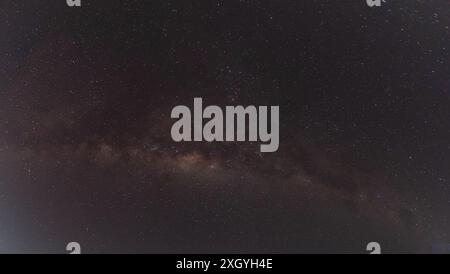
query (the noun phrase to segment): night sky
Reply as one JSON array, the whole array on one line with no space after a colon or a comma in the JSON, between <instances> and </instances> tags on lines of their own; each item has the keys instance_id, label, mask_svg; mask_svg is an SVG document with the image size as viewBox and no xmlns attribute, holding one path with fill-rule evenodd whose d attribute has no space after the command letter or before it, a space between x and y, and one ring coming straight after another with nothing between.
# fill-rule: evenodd
<instances>
[{"instance_id":1,"label":"night sky","mask_svg":"<svg viewBox=\"0 0 450 274\"><path fill-rule=\"evenodd\" d=\"M286 0L194 1L82 0L82 8L69 8L64 0L0 0L0 253L66 253L66 244L73 241L81 243L83 253L330 253L366 252L367 242L379 242L384 253L430 253L434 244L450 244L450 2L446 0L392 0L370 9L364 0ZM193 106L193 97L202 97L205 105L280 106L280 147L276 153L261 153L256 142L174 142L171 137L171 109L178 105Z\"/></svg>"}]
</instances>

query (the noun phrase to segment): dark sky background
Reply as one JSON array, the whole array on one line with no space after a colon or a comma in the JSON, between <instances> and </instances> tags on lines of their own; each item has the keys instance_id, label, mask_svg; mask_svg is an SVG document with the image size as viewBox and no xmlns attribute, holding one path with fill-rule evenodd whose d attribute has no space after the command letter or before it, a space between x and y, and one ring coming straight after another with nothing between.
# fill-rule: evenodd
<instances>
[{"instance_id":1,"label":"dark sky background","mask_svg":"<svg viewBox=\"0 0 450 274\"><path fill-rule=\"evenodd\" d=\"M450 2L446 0L391 0L376 8L368 8L365 0L191 1L83 0L83 8L68 8L64 0L2 0L0 4L0 252L64 253L67 242L80 242L84 253L130 252L135 253L247 252L280 253L365 252L367 242L379 241L383 252L431 252L432 245L450 242ZM177 105L193 106L193 97L202 97L205 105L280 105L280 149L274 153L259 153L259 143L174 143L170 135L170 110Z\"/></svg>"}]
</instances>

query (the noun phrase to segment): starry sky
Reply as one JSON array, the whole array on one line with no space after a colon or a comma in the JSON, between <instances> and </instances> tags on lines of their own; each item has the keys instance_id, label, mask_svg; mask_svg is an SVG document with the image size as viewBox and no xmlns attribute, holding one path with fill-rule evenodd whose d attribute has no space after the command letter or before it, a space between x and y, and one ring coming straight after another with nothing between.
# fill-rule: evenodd
<instances>
[{"instance_id":1,"label":"starry sky","mask_svg":"<svg viewBox=\"0 0 450 274\"><path fill-rule=\"evenodd\" d=\"M66 243L80 242L84 253L365 253L367 242L378 241L385 253L428 253L434 244L450 243L450 3L446 0L392 0L370 9L363 0L264 1L260 0L195 1L83 0L81 8L68 8L64 0L2 0L0 4L0 253L65 253ZM194 97L202 97L205 105L280 105L280 147L276 153L259 153L259 142L174 143L170 135L172 107L179 105L192 106Z\"/></svg>"}]
</instances>

